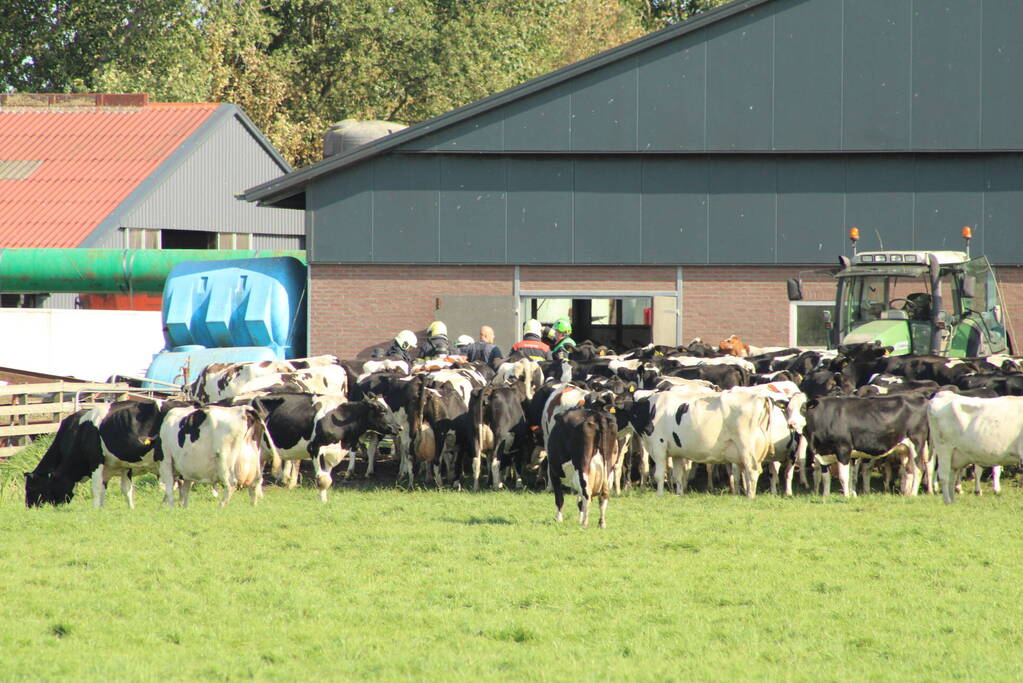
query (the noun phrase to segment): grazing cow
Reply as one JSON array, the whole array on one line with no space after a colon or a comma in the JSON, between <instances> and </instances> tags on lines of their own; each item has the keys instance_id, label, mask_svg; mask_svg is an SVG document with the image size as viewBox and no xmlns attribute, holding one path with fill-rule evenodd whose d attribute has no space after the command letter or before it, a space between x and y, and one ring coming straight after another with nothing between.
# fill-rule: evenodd
<instances>
[{"instance_id":1,"label":"grazing cow","mask_svg":"<svg viewBox=\"0 0 1023 683\"><path fill-rule=\"evenodd\" d=\"M532 452L532 439L523 408L523 381L517 381L510 385L491 384L473 391L469 407L473 450L472 465L473 491L478 491L482 457L488 454L491 458L491 486L495 489L503 488L505 475L512 469L516 477L516 486L521 486L521 476L526 455Z\"/></svg>"},{"instance_id":2,"label":"grazing cow","mask_svg":"<svg viewBox=\"0 0 1023 683\"><path fill-rule=\"evenodd\" d=\"M744 392L727 391L717 395L694 396L672 391L660 393L652 400L636 401L637 408L633 410L634 426L655 465L655 476L659 495L663 495L663 480L669 458L682 458L681 466L673 466L677 495L683 495L691 461L720 464L737 465L740 469L747 496L754 497L763 461L771 455L772 444L770 438L771 402L767 398ZM642 408L645 402L653 408L644 417Z\"/></svg>"},{"instance_id":3,"label":"grazing cow","mask_svg":"<svg viewBox=\"0 0 1023 683\"><path fill-rule=\"evenodd\" d=\"M810 455L814 457L814 487L816 492L821 466L836 463L843 494L847 497L853 493L850 489L850 464L853 458L883 458L894 456L899 459L901 475L900 488L903 495L917 495L921 473L925 471L928 455L927 439L928 433L926 413L927 399L919 393L909 393L867 398L851 397L825 397L808 406L805 437ZM829 495L830 476L825 469L823 495Z\"/></svg>"},{"instance_id":4,"label":"grazing cow","mask_svg":"<svg viewBox=\"0 0 1023 683\"><path fill-rule=\"evenodd\" d=\"M719 352L723 354L746 358L750 356L750 346L744 342L738 335L734 334L719 343Z\"/></svg>"},{"instance_id":5,"label":"grazing cow","mask_svg":"<svg viewBox=\"0 0 1023 683\"><path fill-rule=\"evenodd\" d=\"M618 426L613 417L605 411L581 407L576 407L556 416L549 440L548 475L553 487L556 507L556 521L563 521L564 490L566 483L578 493L581 527L587 527L590 501L596 496L600 497L599 528L606 528L606 510L611 488L611 473L617 468L618 452L617 436Z\"/></svg>"},{"instance_id":6,"label":"grazing cow","mask_svg":"<svg viewBox=\"0 0 1023 683\"><path fill-rule=\"evenodd\" d=\"M158 469L154 444L158 437L161 420L161 403L149 400L131 400L100 405L94 408L79 411L63 420L53 442L33 472L26 474L26 505L30 507L45 504L59 505L69 503L73 498L75 484L91 475L94 507L100 507L104 505L106 483L115 475L121 476L121 487L130 508L134 508L133 475L140 473L156 473Z\"/></svg>"},{"instance_id":7,"label":"grazing cow","mask_svg":"<svg viewBox=\"0 0 1023 683\"><path fill-rule=\"evenodd\" d=\"M165 488L165 502L169 507L174 508L174 488L176 475L181 477L180 498L182 507L188 507L190 486L195 482L218 484L222 487L219 494L221 507L226 506L235 489L248 488L253 506L262 498L262 490L264 455L269 459L275 476L280 472L281 462L277 452L257 411L251 406L213 406L198 408L189 406L172 408L166 412L160 430L160 437L157 448L160 465L160 478Z\"/></svg>"},{"instance_id":8,"label":"grazing cow","mask_svg":"<svg viewBox=\"0 0 1023 683\"><path fill-rule=\"evenodd\" d=\"M927 420L930 426L932 444L945 504L951 504L955 498L955 485L959 472L969 464L981 467L987 467L1023 464L1023 397L1007 396L986 399L968 397L942 390L931 401L927 410Z\"/></svg>"},{"instance_id":9,"label":"grazing cow","mask_svg":"<svg viewBox=\"0 0 1023 683\"><path fill-rule=\"evenodd\" d=\"M305 394L278 394L251 399L252 404L265 418L266 425L282 459L289 460L313 459L320 500L327 501L327 491L332 484L331 469L341 461L345 453L355 447L364 433L370 430L386 435L397 435L401 429L385 402L370 394L358 401L345 401L340 397Z\"/></svg>"},{"instance_id":10,"label":"grazing cow","mask_svg":"<svg viewBox=\"0 0 1023 683\"><path fill-rule=\"evenodd\" d=\"M434 388L418 382L419 392L410 411L409 453L407 458L403 453L397 482L407 473L410 490L414 486L415 464L420 463L431 467L438 490L443 487L442 465L446 466L450 477L457 485L469 445L469 435L467 411L468 407L458 391L448 384L440 384Z\"/></svg>"}]
</instances>

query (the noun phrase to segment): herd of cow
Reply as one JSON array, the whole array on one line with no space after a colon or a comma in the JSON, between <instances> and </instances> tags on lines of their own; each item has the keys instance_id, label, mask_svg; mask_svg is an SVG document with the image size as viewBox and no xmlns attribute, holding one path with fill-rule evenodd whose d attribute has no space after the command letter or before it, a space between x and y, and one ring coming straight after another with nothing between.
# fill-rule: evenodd
<instances>
[{"instance_id":1,"label":"herd of cow","mask_svg":"<svg viewBox=\"0 0 1023 683\"><path fill-rule=\"evenodd\" d=\"M889 349L874 343L851 345L832 352L795 349L763 350L755 355L734 339L713 347L698 340L680 348L651 345L619 354L583 342L569 358L545 363L514 355L495 368L458 357L413 364L391 360L339 361L331 355L290 361L210 365L188 386L182 399L121 401L79 411L62 421L54 441L25 483L27 506L69 503L77 483L91 477L95 505L102 506L107 481L118 474L129 506L134 506L132 476L144 472L158 474L172 508L176 491L185 506L192 482L215 483L223 506L236 488L249 488L253 503L260 498L266 472L295 487L301 460L309 460L320 499L325 500L336 470L348 459L345 477L353 474L356 450L364 450L370 477L381 440L389 440L399 461L398 482L430 479L438 486L479 488L485 462L494 490L510 483L552 488L560 521L566 485L579 495L580 524L587 525L590 502L599 497L601 527L611 491L651 481L662 495L669 467L676 492L684 494L695 464L724 465L732 491L755 496L761 471L768 469L773 494L783 472L785 495L791 495L795 471L808 488L806 473L813 470L813 491L828 495L832 470L848 497L858 469L866 493L874 465L883 468L886 491L896 470L902 495L916 495L923 480L934 494L936 465L945 502L952 502L964 468L973 464L978 488L981 468L992 467L996 492L1001 466L1019 464L1023 455L1023 367L1009 356L967 359L888 355Z\"/></svg>"}]
</instances>

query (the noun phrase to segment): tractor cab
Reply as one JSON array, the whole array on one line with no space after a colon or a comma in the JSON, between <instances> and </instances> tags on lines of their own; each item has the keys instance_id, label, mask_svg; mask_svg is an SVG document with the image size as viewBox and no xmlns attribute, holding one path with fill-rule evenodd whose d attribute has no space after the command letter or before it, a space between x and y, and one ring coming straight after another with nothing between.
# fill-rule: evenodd
<instances>
[{"instance_id":1,"label":"tractor cab","mask_svg":"<svg viewBox=\"0 0 1023 683\"><path fill-rule=\"evenodd\" d=\"M835 308L831 315L825 314L825 326L829 328L829 347L836 348L840 345L874 341L893 347L892 355L930 354L952 357L972 357L1007 351L1009 343L1002 317L1002 303L993 270L985 257L970 258L968 251L873 251L854 253L854 258L840 257L841 268L835 275L838 281ZM963 236L969 239L969 229L964 229Z\"/></svg>"}]
</instances>

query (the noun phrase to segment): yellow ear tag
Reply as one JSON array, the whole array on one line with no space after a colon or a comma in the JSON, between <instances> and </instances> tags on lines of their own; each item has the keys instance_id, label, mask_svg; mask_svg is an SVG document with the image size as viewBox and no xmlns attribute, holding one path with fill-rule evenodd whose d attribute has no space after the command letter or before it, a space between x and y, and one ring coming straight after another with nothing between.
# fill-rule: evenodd
<instances>
[{"instance_id":1,"label":"yellow ear tag","mask_svg":"<svg viewBox=\"0 0 1023 683\"><path fill-rule=\"evenodd\" d=\"M635 385L630 385L628 391L630 392L634 392L636 388Z\"/></svg>"},{"instance_id":2,"label":"yellow ear tag","mask_svg":"<svg viewBox=\"0 0 1023 683\"><path fill-rule=\"evenodd\" d=\"M616 412L616 409L613 407L612 406L609 410L610 413L613 414Z\"/></svg>"}]
</instances>

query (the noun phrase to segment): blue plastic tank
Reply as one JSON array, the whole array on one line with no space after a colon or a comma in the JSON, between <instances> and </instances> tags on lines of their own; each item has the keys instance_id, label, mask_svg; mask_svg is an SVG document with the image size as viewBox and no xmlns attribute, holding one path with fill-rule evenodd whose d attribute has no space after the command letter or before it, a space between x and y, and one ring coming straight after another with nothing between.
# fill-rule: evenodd
<instances>
[{"instance_id":1,"label":"blue plastic tank","mask_svg":"<svg viewBox=\"0 0 1023 683\"><path fill-rule=\"evenodd\" d=\"M305 265L291 257L264 258L181 263L171 270L164 287L162 310L165 349L155 356L146 377L179 385L185 373L191 379L209 363L297 358L306 355L307 274Z\"/></svg>"}]
</instances>

